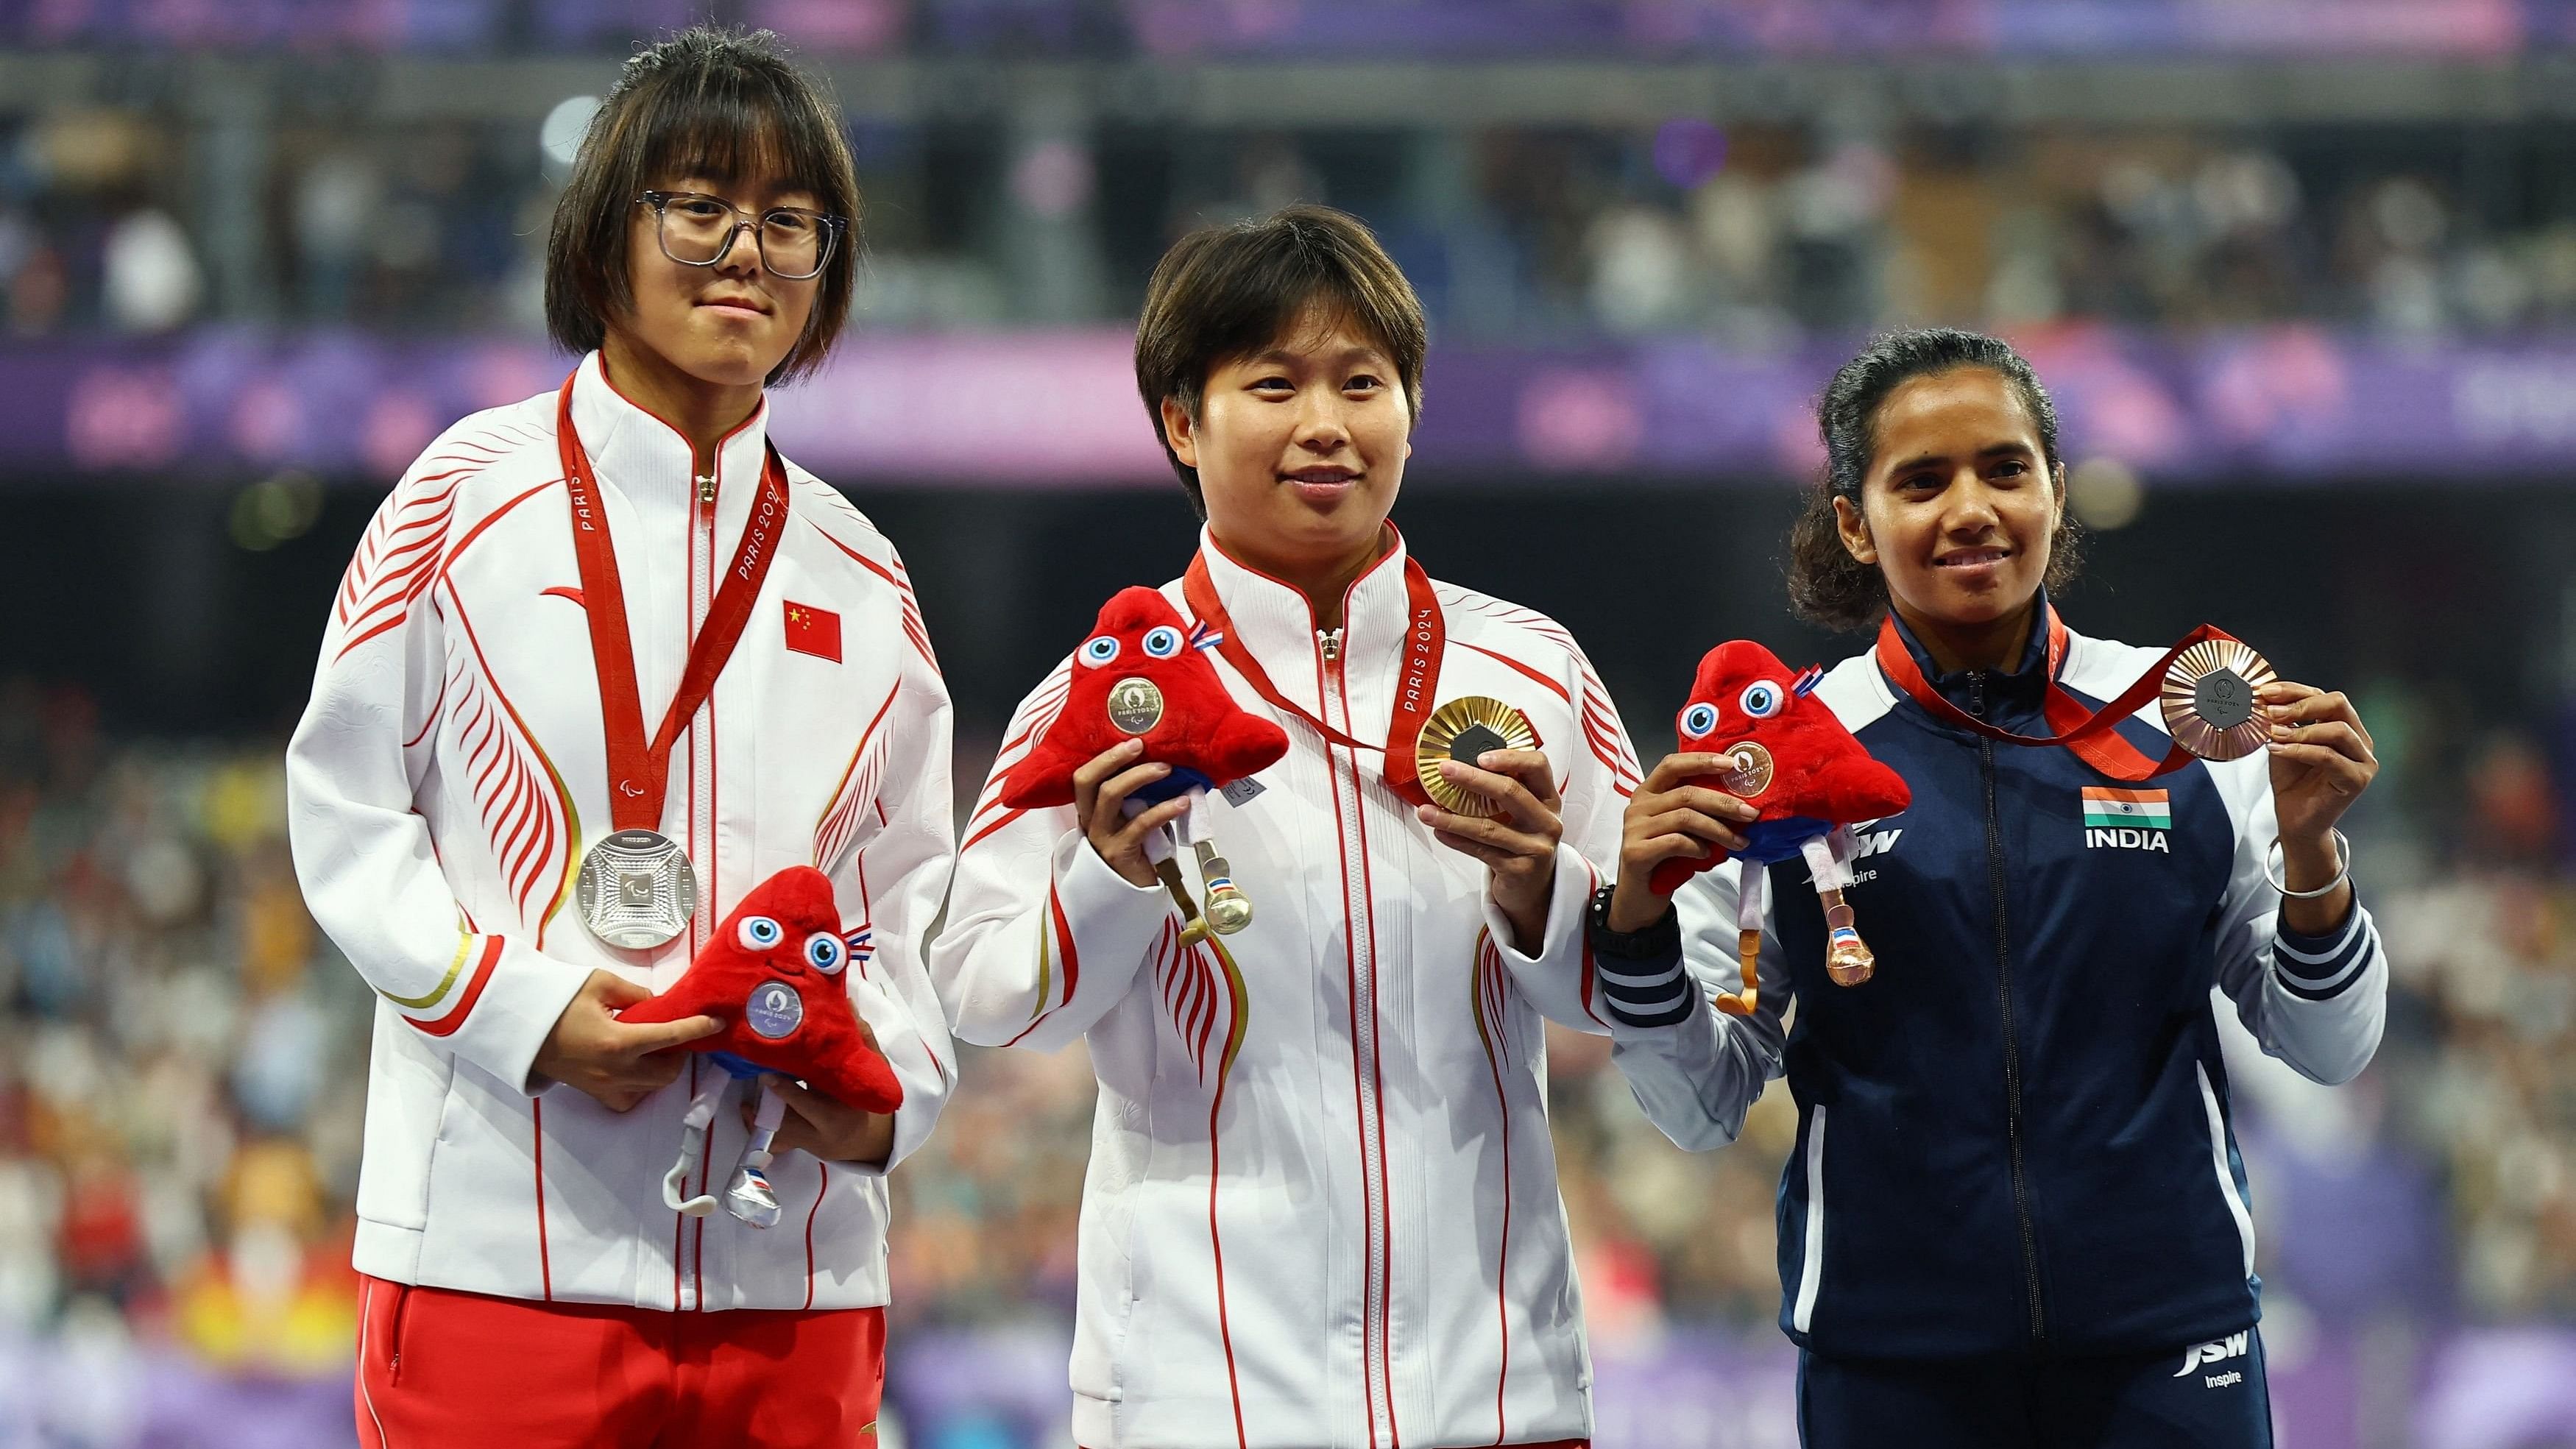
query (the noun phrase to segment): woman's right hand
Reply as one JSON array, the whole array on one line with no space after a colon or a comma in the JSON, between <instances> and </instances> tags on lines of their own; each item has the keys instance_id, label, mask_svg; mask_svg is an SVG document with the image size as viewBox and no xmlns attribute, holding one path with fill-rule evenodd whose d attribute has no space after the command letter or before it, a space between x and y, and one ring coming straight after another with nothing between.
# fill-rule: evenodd
<instances>
[{"instance_id":1,"label":"woman's right hand","mask_svg":"<svg viewBox=\"0 0 2576 1449\"><path fill-rule=\"evenodd\" d=\"M1153 831L1183 815L1189 807L1189 795L1183 794L1140 811L1131 819L1123 813L1123 804L1133 792L1170 774L1169 766L1157 762L1136 763L1143 751L1142 739L1130 738L1108 749L1077 769L1074 775L1076 820L1093 849L1109 867L1132 885L1152 887L1157 879L1143 847Z\"/></svg>"},{"instance_id":2,"label":"woman's right hand","mask_svg":"<svg viewBox=\"0 0 2576 1449\"><path fill-rule=\"evenodd\" d=\"M1607 927L1624 934L1642 931L1659 923L1670 909L1669 896L1655 894L1648 883L1656 867L1671 858L1707 859L1713 850L1740 851L1748 846L1743 830L1759 817L1759 807L1724 791L1692 782L1700 778L1723 775L1735 764L1730 757L1708 753L1679 753L1666 756L1648 775L1632 797L1624 813L1618 875L1607 916Z\"/></svg>"},{"instance_id":3,"label":"woman's right hand","mask_svg":"<svg viewBox=\"0 0 2576 1449\"><path fill-rule=\"evenodd\" d=\"M686 1063L686 1053L671 1050L723 1029L714 1017L698 1015L667 1022L626 1023L614 1013L652 998L652 991L605 970L595 969L557 1020L533 1061L534 1073L588 1094L613 1112L625 1112L676 1078Z\"/></svg>"}]
</instances>

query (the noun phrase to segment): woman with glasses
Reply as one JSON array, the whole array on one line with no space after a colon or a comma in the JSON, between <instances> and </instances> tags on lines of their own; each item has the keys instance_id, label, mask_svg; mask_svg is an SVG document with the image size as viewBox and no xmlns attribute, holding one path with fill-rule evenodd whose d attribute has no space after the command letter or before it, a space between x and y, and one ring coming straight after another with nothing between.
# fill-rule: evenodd
<instances>
[{"instance_id":1,"label":"woman with glasses","mask_svg":"<svg viewBox=\"0 0 2576 1449\"><path fill-rule=\"evenodd\" d=\"M545 277L550 331L582 359L559 390L467 418L435 441L382 505L333 602L313 695L288 757L294 852L311 910L378 995L354 1259L364 1285L356 1416L363 1445L848 1445L873 1428L882 1374L887 1169L926 1138L954 1077L949 1039L919 956L952 856L948 700L895 548L837 493L768 446L765 387L820 365L851 304L856 178L835 115L767 36L699 29L636 55L594 118L553 221ZM767 1174L776 1210L692 1214L665 1195L686 1132L711 1132L686 1196L726 1192L707 1172L743 1155L751 1104L684 1121L711 1060L683 1049L719 1022L625 1023L618 1012L670 987L748 890L790 865L826 873L845 929L874 948L840 972L855 1011L901 1077L904 1106L869 1116L771 1078L786 1107Z\"/></svg>"}]
</instances>

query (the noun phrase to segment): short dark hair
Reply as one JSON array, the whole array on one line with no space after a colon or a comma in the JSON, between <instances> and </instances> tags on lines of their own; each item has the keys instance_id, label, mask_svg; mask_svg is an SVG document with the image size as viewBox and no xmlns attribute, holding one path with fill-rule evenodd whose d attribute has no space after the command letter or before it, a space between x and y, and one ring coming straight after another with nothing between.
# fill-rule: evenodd
<instances>
[{"instance_id":1,"label":"short dark hair","mask_svg":"<svg viewBox=\"0 0 2576 1449\"><path fill-rule=\"evenodd\" d=\"M818 85L789 62L781 40L770 31L693 27L633 55L593 116L553 216L547 251L544 290L548 331L558 344L579 355L602 346L609 322L633 308L628 269L630 222L641 191L673 173L702 174L721 181L771 173L817 195L821 209L851 221L827 262L804 333L766 380L773 383L807 374L821 363L847 319L856 270L859 194L852 157L832 106Z\"/></svg>"},{"instance_id":2,"label":"short dark hair","mask_svg":"<svg viewBox=\"0 0 2576 1449\"><path fill-rule=\"evenodd\" d=\"M1328 309L1384 350L1396 371L1414 421L1420 417L1427 328L1419 297L1367 225L1343 211L1302 203L1257 218L1191 232L1167 250L1152 274L1137 331L1134 358L1138 388L1158 436L1194 508L1205 517L1198 471L1181 462L1162 426L1161 404L1174 398L1195 421L1202 415L1206 380L1216 367L1274 344L1312 308Z\"/></svg>"},{"instance_id":3,"label":"short dark hair","mask_svg":"<svg viewBox=\"0 0 2576 1449\"><path fill-rule=\"evenodd\" d=\"M2039 435L2044 464L2053 481L2060 473L2059 426L2053 403L2028 361L2000 339L1952 328L1924 328L1885 333L1837 371L1819 403L1818 422L1827 458L1823 476L1812 487L1791 533L1787 583L1793 613L1806 620L1838 631L1874 628L1889 605L1882 571L1852 557L1842 542L1832 499L1840 497L1859 507L1864 482L1876 458L1878 413L1895 390L1906 382L1965 368L1984 368L1998 373L2017 397ZM2082 533L2069 512L2060 511L2044 582L2051 590L2064 588L2079 571Z\"/></svg>"}]
</instances>

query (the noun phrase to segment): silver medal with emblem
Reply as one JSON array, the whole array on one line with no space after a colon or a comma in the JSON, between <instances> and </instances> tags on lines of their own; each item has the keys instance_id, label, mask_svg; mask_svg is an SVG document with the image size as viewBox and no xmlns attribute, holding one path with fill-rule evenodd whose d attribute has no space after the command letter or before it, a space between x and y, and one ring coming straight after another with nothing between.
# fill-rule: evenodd
<instances>
[{"instance_id":1,"label":"silver medal with emblem","mask_svg":"<svg viewBox=\"0 0 2576 1449\"><path fill-rule=\"evenodd\" d=\"M781 1040L793 1034L801 1023L803 1014L802 998L794 987L782 980L769 979L753 989L745 1008L744 1020L754 1033L765 1040Z\"/></svg>"},{"instance_id":2,"label":"silver medal with emblem","mask_svg":"<svg viewBox=\"0 0 2576 1449\"><path fill-rule=\"evenodd\" d=\"M648 949L668 943L686 929L698 906L698 885L691 862L676 842L651 829L617 830L591 846L583 858L576 880L576 908L590 933L609 945L629 949Z\"/></svg>"}]
</instances>

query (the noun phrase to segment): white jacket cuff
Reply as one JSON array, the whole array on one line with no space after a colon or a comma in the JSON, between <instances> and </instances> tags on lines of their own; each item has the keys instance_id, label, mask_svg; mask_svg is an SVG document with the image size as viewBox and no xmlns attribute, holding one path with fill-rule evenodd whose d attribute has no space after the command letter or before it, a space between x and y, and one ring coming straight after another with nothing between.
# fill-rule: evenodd
<instances>
[{"instance_id":1,"label":"white jacket cuff","mask_svg":"<svg viewBox=\"0 0 2576 1449\"><path fill-rule=\"evenodd\" d=\"M1052 868L1056 902L1084 962L1125 962L1132 972L1177 906L1162 882L1140 887L1114 871L1078 828L1061 836L1053 853ZM1042 929L1050 929L1052 922L1041 922Z\"/></svg>"},{"instance_id":2,"label":"white jacket cuff","mask_svg":"<svg viewBox=\"0 0 2576 1449\"><path fill-rule=\"evenodd\" d=\"M504 937L502 951L489 980L449 1039L457 1054L524 1095L535 1096L553 1083L533 1073L534 1060L558 1020L588 979L591 968L552 958L517 940Z\"/></svg>"}]
</instances>

